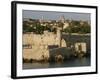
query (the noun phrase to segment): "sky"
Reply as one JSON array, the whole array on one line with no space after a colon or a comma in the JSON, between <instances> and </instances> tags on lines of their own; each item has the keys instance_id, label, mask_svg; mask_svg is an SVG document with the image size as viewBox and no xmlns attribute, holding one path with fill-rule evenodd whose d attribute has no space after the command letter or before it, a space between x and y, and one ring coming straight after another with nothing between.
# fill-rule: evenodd
<instances>
[{"instance_id":1,"label":"sky","mask_svg":"<svg viewBox=\"0 0 100 80\"><path fill-rule=\"evenodd\" d=\"M73 20L79 20L77 21L81 20L90 22L90 13L79 13L75 12L77 13L73 12L75 13L71 12L61 12L47 11L41 11L27 10L23 10L23 14L22 12L23 18L39 19L42 19L42 15L44 19L49 20L59 20L61 16L64 16L65 19L68 20L66 19Z\"/></svg>"}]
</instances>

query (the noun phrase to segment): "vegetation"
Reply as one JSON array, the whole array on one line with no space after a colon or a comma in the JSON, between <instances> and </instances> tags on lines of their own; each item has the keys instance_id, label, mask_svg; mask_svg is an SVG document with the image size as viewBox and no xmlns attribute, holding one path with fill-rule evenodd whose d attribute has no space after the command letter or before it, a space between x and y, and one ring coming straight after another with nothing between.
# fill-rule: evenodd
<instances>
[{"instance_id":1,"label":"vegetation","mask_svg":"<svg viewBox=\"0 0 100 80\"><path fill-rule=\"evenodd\" d=\"M43 34L43 31L48 30L50 32L55 32L57 30L54 28L51 27L53 26L47 25L43 26L45 25L40 25L40 23L29 24L28 22L25 23L24 21L23 26L23 33L28 32L33 32L37 34Z\"/></svg>"},{"instance_id":2,"label":"vegetation","mask_svg":"<svg viewBox=\"0 0 100 80\"><path fill-rule=\"evenodd\" d=\"M68 28L67 26L67 28L63 30L63 32L70 33L82 33L80 34L84 33L82 34L89 33L90 33L91 29L90 25L86 22L82 25L78 22L80 21L73 21L69 26Z\"/></svg>"},{"instance_id":3,"label":"vegetation","mask_svg":"<svg viewBox=\"0 0 100 80\"><path fill-rule=\"evenodd\" d=\"M44 29L45 30L48 30L50 32L56 32L56 28L53 27L55 23L58 24L55 26L60 27L63 29L63 30L62 31L66 33L82 33L80 34L84 33L82 34L89 33L90 33L90 29L91 29L89 24L87 23L89 22L85 22L82 24L80 24L80 21L73 21L69 22L69 26L64 29L63 28L63 24L64 25L62 22L49 22L51 23L47 22L42 23L42 26L41 23L39 21L27 22L29 21L24 21L23 24L23 33L28 32L33 32L37 34L43 34Z\"/></svg>"}]
</instances>

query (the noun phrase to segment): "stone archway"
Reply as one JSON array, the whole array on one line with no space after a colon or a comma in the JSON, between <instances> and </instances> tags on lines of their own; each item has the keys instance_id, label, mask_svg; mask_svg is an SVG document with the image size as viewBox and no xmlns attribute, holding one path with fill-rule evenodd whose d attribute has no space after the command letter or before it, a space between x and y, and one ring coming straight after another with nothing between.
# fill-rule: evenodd
<instances>
[{"instance_id":1,"label":"stone archway","mask_svg":"<svg viewBox=\"0 0 100 80\"><path fill-rule=\"evenodd\" d=\"M64 56L62 54L58 53L55 55L55 62L63 62L64 58Z\"/></svg>"}]
</instances>

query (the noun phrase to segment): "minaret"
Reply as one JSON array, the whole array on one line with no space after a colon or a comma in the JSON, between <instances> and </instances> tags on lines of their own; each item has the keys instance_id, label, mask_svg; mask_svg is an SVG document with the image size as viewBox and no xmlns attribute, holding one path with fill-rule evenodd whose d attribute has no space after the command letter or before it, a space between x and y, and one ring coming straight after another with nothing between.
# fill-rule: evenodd
<instances>
[{"instance_id":1,"label":"minaret","mask_svg":"<svg viewBox=\"0 0 100 80\"><path fill-rule=\"evenodd\" d=\"M41 20L44 21L44 17L43 15Z\"/></svg>"},{"instance_id":2,"label":"minaret","mask_svg":"<svg viewBox=\"0 0 100 80\"><path fill-rule=\"evenodd\" d=\"M42 16L40 20L41 23L44 22L44 16Z\"/></svg>"}]
</instances>

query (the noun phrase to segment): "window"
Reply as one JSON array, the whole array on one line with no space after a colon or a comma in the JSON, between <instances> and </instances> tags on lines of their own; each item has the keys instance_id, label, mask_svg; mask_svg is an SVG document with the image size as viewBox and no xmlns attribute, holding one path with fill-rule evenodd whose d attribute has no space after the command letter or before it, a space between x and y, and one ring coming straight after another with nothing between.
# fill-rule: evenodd
<instances>
[{"instance_id":1,"label":"window","mask_svg":"<svg viewBox=\"0 0 100 80\"><path fill-rule=\"evenodd\" d=\"M24 44L23 47L25 49L31 49L32 47L32 45L28 44Z\"/></svg>"}]
</instances>

